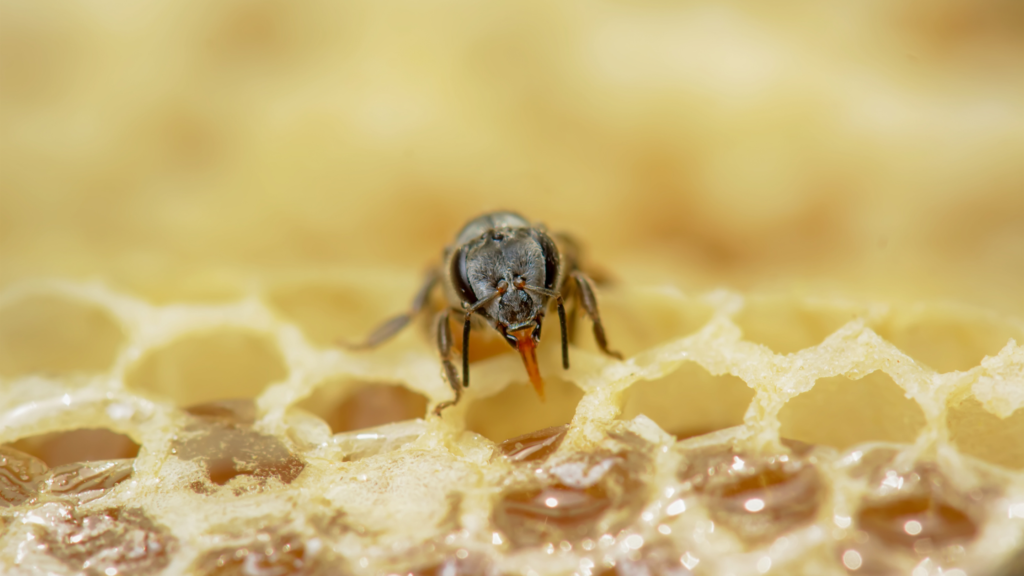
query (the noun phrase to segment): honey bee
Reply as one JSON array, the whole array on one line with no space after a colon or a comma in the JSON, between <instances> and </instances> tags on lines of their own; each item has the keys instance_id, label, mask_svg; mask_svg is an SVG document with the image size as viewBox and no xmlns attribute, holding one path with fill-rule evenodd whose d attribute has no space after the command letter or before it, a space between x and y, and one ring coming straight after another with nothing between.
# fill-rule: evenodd
<instances>
[{"instance_id":1,"label":"honey bee","mask_svg":"<svg viewBox=\"0 0 1024 576\"><path fill-rule=\"evenodd\" d=\"M434 410L435 415L460 401L463 388L469 386L469 336L472 329L484 329L488 325L502 336L521 356L531 383L540 398L544 398L544 385L536 359L536 349L547 310L553 302L559 316L563 369L569 368L568 341L565 300L575 299L592 321L595 340L604 354L620 359L622 355L609 349L591 280L578 268L576 244L565 235L549 235L543 226L533 224L515 212L500 211L482 215L468 222L457 235L453 244L444 249L442 265L431 270L408 311L385 321L369 335L363 343L351 348L362 349L378 346L396 335L424 310L434 289L440 284L449 307L436 314L436 341L445 376L454 393L452 400L439 403ZM463 317L461 382L453 362L453 338L449 321L452 314Z\"/></svg>"}]
</instances>

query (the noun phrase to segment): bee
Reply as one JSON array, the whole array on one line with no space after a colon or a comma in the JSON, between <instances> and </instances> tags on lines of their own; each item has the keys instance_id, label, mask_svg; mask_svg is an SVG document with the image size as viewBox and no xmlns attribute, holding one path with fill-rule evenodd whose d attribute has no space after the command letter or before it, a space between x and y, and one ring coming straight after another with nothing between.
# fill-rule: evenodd
<instances>
[{"instance_id":1,"label":"bee","mask_svg":"<svg viewBox=\"0 0 1024 576\"><path fill-rule=\"evenodd\" d=\"M462 389L469 386L469 339L471 330L489 327L497 332L520 354L532 385L540 398L544 399L544 385L536 359L536 348L540 340L542 325L549 308L553 303L557 310L561 332L562 368L569 369L568 339L565 300L579 303L592 322L594 337L602 353L622 360L622 355L609 349L591 279L578 268L576 244L566 235L549 235L542 225L535 225L515 212L501 211L482 215L468 222L456 235L454 243L444 249L442 265L431 270L408 310L384 322L370 334L364 342L349 348L364 349L378 346L397 334L425 309L435 288L441 285L448 307L437 313L435 321L437 346L445 376L454 393L454 399L439 403L434 410L435 415L461 401ZM455 367L450 317L463 318L461 381Z\"/></svg>"}]
</instances>

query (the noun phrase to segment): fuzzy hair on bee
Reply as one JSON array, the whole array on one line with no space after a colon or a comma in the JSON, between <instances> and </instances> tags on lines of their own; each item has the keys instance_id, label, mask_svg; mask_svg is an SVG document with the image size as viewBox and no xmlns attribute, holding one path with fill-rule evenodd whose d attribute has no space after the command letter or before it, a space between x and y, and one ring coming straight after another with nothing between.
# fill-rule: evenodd
<instances>
[{"instance_id":1,"label":"fuzzy hair on bee","mask_svg":"<svg viewBox=\"0 0 1024 576\"><path fill-rule=\"evenodd\" d=\"M557 236L564 248L540 225L534 225L516 212L500 211L482 215L468 222L457 234L454 243L443 250L443 265L431 270L408 311L383 322L362 344L351 347L358 349L378 346L400 332L412 319L423 311L435 287L442 286L448 307L436 313L436 342L446 378L454 393L454 399L439 403L434 409L435 415L460 401L463 389L469 385L469 336L473 327L489 327L499 333L521 356L531 382L540 398L544 398L544 386L536 359L536 348L539 343L542 325L549 307L554 303L559 317L563 369L569 368L568 341L565 300L573 297L591 319L595 338L599 347L605 354L621 359L621 355L609 349L591 281L578 267L575 245L566 235ZM462 352L462 376L456 372L453 360L455 354L449 321L452 315L463 317Z\"/></svg>"}]
</instances>

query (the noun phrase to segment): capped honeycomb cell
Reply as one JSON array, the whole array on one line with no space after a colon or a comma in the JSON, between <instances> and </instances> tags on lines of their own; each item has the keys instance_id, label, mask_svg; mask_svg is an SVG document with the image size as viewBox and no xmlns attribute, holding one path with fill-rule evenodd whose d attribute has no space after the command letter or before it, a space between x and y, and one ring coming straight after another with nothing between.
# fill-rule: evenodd
<instances>
[{"instance_id":1,"label":"capped honeycomb cell","mask_svg":"<svg viewBox=\"0 0 1024 576\"><path fill-rule=\"evenodd\" d=\"M265 575L330 576L344 573L342 559L329 558L330 554L318 539L306 535L282 531L259 530L251 540L237 545L209 551L194 564L194 573L201 576L246 576Z\"/></svg>"},{"instance_id":2,"label":"capped honeycomb cell","mask_svg":"<svg viewBox=\"0 0 1024 576\"><path fill-rule=\"evenodd\" d=\"M55 520L40 529L42 542L46 545L48 552L71 570L97 576L122 573L145 575L158 573L168 565L178 548L177 539L163 526L153 521L145 512L138 508L115 508L84 512L73 511L58 506L50 505L51 509L47 511Z\"/></svg>"},{"instance_id":3,"label":"capped honeycomb cell","mask_svg":"<svg viewBox=\"0 0 1024 576\"><path fill-rule=\"evenodd\" d=\"M45 374L98 373L110 368L125 338L120 326L110 313L99 306L67 297L49 294L32 294L3 303L0 307L0 377L12 378L37 373Z\"/></svg>"},{"instance_id":4,"label":"capped honeycomb cell","mask_svg":"<svg viewBox=\"0 0 1024 576\"><path fill-rule=\"evenodd\" d=\"M780 411L779 418L781 424L780 435L811 444L821 444L842 449L864 442L881 441L911 443L925 424L924 414L917 403L906 397L903 390L884 372L876 371L858 380L852 380L843 376L819 379L810 391L794 397Z\"/></svg>"},{"instance_id":5,"label":"capped honeycomb cell","mask_svg":"<svg viewBox=\"0 0 1024 576\"><path fill-rule=\"evenodd\" d=\"M254 398L269 384L283 379L286 375L286 369L280 354L274 344L264 336L240 330L222 330L216 332L191 335L149 353L133 366L126 377L126 385L131 389L168 399L181 406L232 398Z\"/></svg>"},{"instance_id":6,"label":"capped honeycomb cell","mask_svg":"<svg viewBox=\"0 0 1024 576\"><path fill-rule=\"evenodd\" d=\"M700 366L691 362L685 362L674 372L657 380L636 382L627 392L627 397L622 414L623 419L631 419L640 414L649 417L664 430L682 439L742 424L745 412L755 392L741 379L731 375L713 376Z\"/></svg>"},{"instance_id":7,"label":"capped honeycomb cell","mask_svg":"<svg viewBox=\"0 0 1024 576\"><path fill-rule=\"evenodd\" d=\"M43 477L48 468L45 463L31 455L6 446L0 446L0 507L16 506L35 496Z\"/></svg>"}]
</instances>

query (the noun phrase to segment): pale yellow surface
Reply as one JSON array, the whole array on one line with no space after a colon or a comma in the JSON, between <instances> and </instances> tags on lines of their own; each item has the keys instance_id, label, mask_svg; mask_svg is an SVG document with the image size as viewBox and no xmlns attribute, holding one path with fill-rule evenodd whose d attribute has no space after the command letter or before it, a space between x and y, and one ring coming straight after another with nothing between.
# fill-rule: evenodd
<instances>
[{"instance_id":1,"label":"pale yellow surface","mask_svg":"<svg viewBox=\"0 0 1024 576\"><path fill-rule=\"evenodd\" d=\"M504 468L492 442L572 420L564 451L595 449L606 430L628 431L673 455L654 467L652 507L668 506L677 456L709 439L676 445L673 438L718 431L714 438L749 451L780 449L780 435L818 444L828 452L829 497L814 525L827 537L866 489L850 479L850 455L871 442L891 442L905 462L935 462L960 489L999 486L1002 500L986 501L986 532L966 550L974 566L997 560L1024 541L1024 527L1010 507L1024 497L1024 62L1024 7L1011 0L749 4L731 3L333 2L157 0L137 3L0 0L0 443L57 430L105 426L141 444L133 481L104 496L112 506L140 503L180 539L183 551L165 573L184 573L226 523L331 510L361 518L370 533L332 541L333 552L350 559L450 536L457 545L499 555L505 572L571 573L587 555L578 549L556 557L493 545L488 516ZM622 364L595 353L587 322L580 321L569 372L562 372L549 327L538 358L551 387L543 405L526 385L520 360L508 352L475 360L467 400L440 419L410 420L382 430L379 455L298 408L305 402L336 401L368 383L400 384L436 402L449 398L425 318L385 347L359 354L339 348L406 306L424 272L466 219L493 208L510 208L579 238L592 268L614 279L598 291L611 344L627 356ZM199 469L164 453L187 404L236 397L256 399L260 431L283 438L308 466L295 482L235 500L227 487L211 499L190 491ZM809 530L792 537L796 551L774 556L778 570L809 574L842 574L836 555ZM758 559L727 537L694 547L708 573L759 574ZM644 519L611 540L609 555L631 534L656 539L654 522ZM450 533L449 498L462 499L461 532Z\"/></svg>"}]
</instances>

